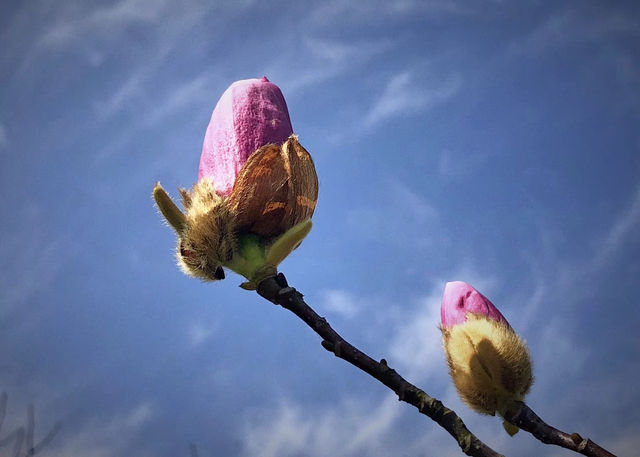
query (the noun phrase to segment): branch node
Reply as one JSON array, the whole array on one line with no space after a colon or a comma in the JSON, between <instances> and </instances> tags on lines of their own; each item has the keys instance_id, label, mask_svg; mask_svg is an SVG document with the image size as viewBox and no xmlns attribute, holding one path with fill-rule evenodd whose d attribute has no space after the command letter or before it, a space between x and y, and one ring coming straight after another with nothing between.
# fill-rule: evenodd
<instances>
[{"instance_id":1,"label":"branch node","mask_svg":"<svg viewBox=\"0 0 640 457\"><path fill-rule=\"evenodd\" d=\"M591 440L587 438L588 439L584 439L578 444L577 442L577 445L578 451L582 452L583 451L591 444L593 445L594 444Z\"/></svg>"},{"instance_id":2,"label":"branch node","mask_svg":"<svg viewBox=\"0 0 640 457\"><path fill-rule=\"evenodd\" d=\"M283 288L278 291L278 296L281 297L291 300L291 295L297 291L293 288L288 286Z\"/></svg>"},{"instance_id":3,"label":"branch node","mask_svg":"<svg viewBox=\"0 0 640 457\"><path fill-rule=\"evenodd\" d=\"M275 279L277 283L280 287L284 288L288 287L288 283L286 278L283 273L280 272L276 275Z\"/></svg>"},{"instance_id":4,"label":"branch node","mask_svg":"<svg viewBox=\"0 0 640 457\"><path fill-rule=\"evenodd\" d=\"M391 371L387 364L387 362L384 358L382 359L381 359L377 367L378 372L381 376Z\"/></svg>"},{"instance_id":5,"label":"branch node","mask_svg":"<svg viewBox=\"0 0 640 457\"><path fill-rule=\"evenodd\" d=\"M334 344L326 340L322 340L321 343L322 347L326 350L330 352L334 352Z\"/></svg>"},{"instance_id":6,"label":"branch node","mask_svg":"<svg viewBox=\"0 0 640 457\"><path fill-rule=\"evenodd\" d=\"M570 436L571 440L577 445L579 445L584 441L582 437L577 433L572 433Z\"/></svg>"},{"instance_id":7,"label":"branch node","mask_svg":"<svg viewBox=\"0 0 640 457\"><path fill-rule=\"evenodd\" d=\"M314 328L315 330L319 330L327 325L328 325L326 320L324 317L320 317L315 323Z\"/></svg>"},{"instance_id":8,"label":"branch node","mask_svg":"<svg viewBox=\"0 0 640 457\"><path fill-rule=\"evenodd\" d=\"M334 342L322 339L321 344L323 348L330 352L332 352L335 356L340 357L341 357L342 351L341 352L343 340L341 340Z\"/></svg>"}]
</instances>

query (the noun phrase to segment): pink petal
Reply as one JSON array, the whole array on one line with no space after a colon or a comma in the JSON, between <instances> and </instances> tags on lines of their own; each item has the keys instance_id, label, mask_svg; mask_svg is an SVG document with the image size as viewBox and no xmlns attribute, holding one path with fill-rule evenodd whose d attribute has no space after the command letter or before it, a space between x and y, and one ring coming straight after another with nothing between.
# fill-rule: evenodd
<instances>
[{"instance_id":1,"label":"pink petal","mask_svg":"<svg viewBox=\"0 0 640 457\"><path fill-rule=\"evenodd\" d=\"M212 179L218 194L225 196L231 192L237 175L249 156L257 149L268 143L282 144L293 132L286 103L280 89L264 77L260 79L251 79L236 81L223 93L213 112L205 135L199 169L198 179L208 177Z\"/></svg>"},{"instance_id":2,"label":"pink petal","mask_svg":"<svg viewBox=\"0 0 640 457\"><path fill-rule=\"evenodd\" d=\"M442 299L441 308L441 321L443 327L449 328L465 322L467 313L471 312L482 315L499 322L503 322L509 326L508 322L491 301L481 294L474 288L465 282L459 281L455 281L446 283Z\"/></svg>"}]
</instances>

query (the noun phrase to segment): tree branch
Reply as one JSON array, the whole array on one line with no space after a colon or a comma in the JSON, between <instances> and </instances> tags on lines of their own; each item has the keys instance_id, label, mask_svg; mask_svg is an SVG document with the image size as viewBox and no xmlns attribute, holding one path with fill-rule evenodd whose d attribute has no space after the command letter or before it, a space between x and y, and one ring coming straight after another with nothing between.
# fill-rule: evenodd
<instances>
[{"instance_id":1,"label":"tree branch","mask_svg":"<svg viewBox=\"0 0 640 457\"><path fill-rule=\"evenodd\" d=\"M373 359L343 339L329 324L326 319L320 316L308 305L303 301L303 295L293 288L289 287L283 274L279 272L277 276L265 279L258 285L257 292L266 299L292 312L302 320L323 339L322 346L329 351L367 373L395 392L400 400L415 406L419 412L428 416L450 433L457 441L460 447L465 454L476 457L500 457L501 455L494 451L469 431L463 422L454 411L446 407L438 400L429 396L423 391L407 381L394 370L388 366L384 358L379 362Z\"/></svg>"},{"instance_id":2,"label":"tree branch","mask_svg":"<svg viewBox=\"0 0 640 457\"><path fill-rule=\"evenodd\" d=\"M524 402L516 402L516 408L505 413L505 419L522 429L527 431L543 443L556 445L590 457L614 457L616 456L596 444L588 438L582 438L578 433L568 434L557 429L547 424L532 410Z\"/></svg>"}]
</instances>

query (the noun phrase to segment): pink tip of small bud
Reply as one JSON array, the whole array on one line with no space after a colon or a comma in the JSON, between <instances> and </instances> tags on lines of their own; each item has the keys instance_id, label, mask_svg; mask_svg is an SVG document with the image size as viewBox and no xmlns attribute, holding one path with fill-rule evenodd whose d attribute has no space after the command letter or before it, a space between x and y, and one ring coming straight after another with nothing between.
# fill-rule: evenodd
<instances>
[{"instance_id":1,"label":"pink tip of small bud","mask_svg":"<svg viewBox=\"0 0 640 457\"><path fill-rule=\"evenodd\" d=\"M482 315L498 322L503 322L509 326L508 322L492 302L467 283L460 281L456 281L446 283L442 299L441 308L441 318L442 326L446 328L450 328L456 325L464 323L468 312Z\"/></svg>"},{"instance_id":2,"label":"pink tip of small bud","mask_svg":"<svg viewBox=\"0 0 640 457\"><path fill-rule=\"evenodd\" d=\"M223 93L213 112L205 135L199 169L198 179L205 177L211 177L218 195L225 196L230 194L239 171L252 153L259 148L269 143L282 144L293 132L286 103L280 89L264 76L260 79L251 79L236 81Z\"/></svg>"}]
</instances>

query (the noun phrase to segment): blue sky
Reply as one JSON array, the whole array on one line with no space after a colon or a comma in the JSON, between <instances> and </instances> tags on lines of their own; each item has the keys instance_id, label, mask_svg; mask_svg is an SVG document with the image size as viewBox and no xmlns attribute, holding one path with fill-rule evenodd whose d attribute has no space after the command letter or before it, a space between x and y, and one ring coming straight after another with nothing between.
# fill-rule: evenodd
<instances>
[{"instance_id":1,"label":"blue sky","mask_svg":"<svg viewBox=\"0 0 640 457\"><path fill-rule=\"evenodd\" d=\"M524 432L508 438L497 418L479 416L461 404L448 378L438 331L440 299L445 281L465 280L491 299L530 345L536 379L527 403L553 426L587 435L619 455L633 455L640 446L640 344L638 339L640 282L640 8L632 2L434 1L217 2L128 0L91 2L3 2L0 13L0 252L3 259L0 277L0 390L9 393L7 415L0 438L26 422L27 404L35 405L37 441L60 420L64 426L42 456L188 456L191 442L201 456L458 456L458 445L443 429L398 400L382 385L321 349L319 338L291 314L238 287L242 279L230 273L221 284L204 284L180 274L173 260L174 237L152 205L151 188L158 179L170 193L195 182L204 132L217 99L232 81L265 75L281 88L288 103L294 130L315 159L321 189L312 233L280 269L343 336L375 358L386 358L392 367L455 410L482 440L507 456L573 455L563 449L546 447Z\"/></svg>"}]
</instances>

